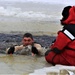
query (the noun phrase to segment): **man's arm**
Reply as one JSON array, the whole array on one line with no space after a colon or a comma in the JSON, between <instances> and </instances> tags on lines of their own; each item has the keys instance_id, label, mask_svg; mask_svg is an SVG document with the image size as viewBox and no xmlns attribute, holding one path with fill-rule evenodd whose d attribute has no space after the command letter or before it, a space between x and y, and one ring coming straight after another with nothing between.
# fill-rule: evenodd
<instances>
[{"instance_id":1,"label":"man's arm","mask_svg":"<svg viewBox=\"0 0 75 75\"><path fill-rule=\"evenodd\" d=\"M32 54L35 55L36 54L37 55L41 55L42 50L42 46L39 44L35 43L32 47Z\"/></svg>"},{"instance_id":2,"label":"man's arm","mask_svg":"<svg viewBox=\"0 0 75 75\"><path fill-rule=\"evenodd\" d=\"M6 51L7 54L13 54L15 50L15 49L14 45L13 47L8 48Z\"/></svg>"},{"instance_id":3,"label":"man's arm","mask_svg":"<svg viewBox=\"0 0 75 75\"><path fill-rule=\"evenodd\" d=\"M23 45L19 45L21 46L13 46L6 49L6 53L8 54L12 54L17 51L22 49L23 47Z\"/></svg>"}]
</instances>

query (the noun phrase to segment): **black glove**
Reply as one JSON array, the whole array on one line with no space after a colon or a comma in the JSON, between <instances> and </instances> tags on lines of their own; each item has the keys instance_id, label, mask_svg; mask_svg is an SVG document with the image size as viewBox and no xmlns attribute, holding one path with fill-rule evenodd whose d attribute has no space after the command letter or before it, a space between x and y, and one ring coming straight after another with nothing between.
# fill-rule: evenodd
<instances>
[{"instance_id":1,"label":"black glove","mask_svg":"<svg viewBox=\"0 0 75 75\"><path fill-rule=\"evenodd\" d=\"M52 49L53 52L57 54L59 54L63 52L63 51L58 49L58 47L57 49L56 47Z\"/></svg>"},{"instance_id":2,"label":"black glove","mask_svg":"<svg viewBox=\"0 0 75 75\"><path fill-rule=\"evenodd\" d=\"M39 53L37 49L35 48L37 47L32 46L32 53L37 54L38 56Z\"/></svg>"},{"instance_id":3,"label":"black glove","mask_svg":"<svg viewBox=\"0 0 75 75\"><path fill-rule=\"evenodd\" d=\"M10 47L8 51L8 54L13 54L15 49L14 45L13 47Z\"/></svg>"}]
</instances>

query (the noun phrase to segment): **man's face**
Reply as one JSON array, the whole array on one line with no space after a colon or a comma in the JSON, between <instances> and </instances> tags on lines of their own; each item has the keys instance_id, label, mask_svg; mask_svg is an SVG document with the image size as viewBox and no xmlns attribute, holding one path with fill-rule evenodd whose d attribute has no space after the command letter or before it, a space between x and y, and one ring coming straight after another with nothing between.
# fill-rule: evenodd
<instances>
[{"instance_id":1,"label":"man's face","mask_svg":"<svg viewBox=\"0 0 75 75\"><path fill-rule=\"evenodd\" d=\"M34 42L32 38L28 37L24 37L22 41L23 45L25 46L30 45Z\"/></svg>"}]
</instances>

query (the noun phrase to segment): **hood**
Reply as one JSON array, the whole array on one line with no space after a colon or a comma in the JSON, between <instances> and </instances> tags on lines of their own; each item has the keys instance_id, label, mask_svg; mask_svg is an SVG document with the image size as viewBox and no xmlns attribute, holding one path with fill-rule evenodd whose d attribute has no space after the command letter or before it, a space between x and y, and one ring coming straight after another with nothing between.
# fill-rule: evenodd
<instances>
[{"instance_id":1,"label":"hood","mask_svg":"<svg viewBox=\"0 0 75 75\"><path fill-rule=\"evenodd\" d=\"M75 6L72 6L69 11L69 15L67 19L63 21L61 21L65 24L75 24Z\"/></svg>"}]
</instances>

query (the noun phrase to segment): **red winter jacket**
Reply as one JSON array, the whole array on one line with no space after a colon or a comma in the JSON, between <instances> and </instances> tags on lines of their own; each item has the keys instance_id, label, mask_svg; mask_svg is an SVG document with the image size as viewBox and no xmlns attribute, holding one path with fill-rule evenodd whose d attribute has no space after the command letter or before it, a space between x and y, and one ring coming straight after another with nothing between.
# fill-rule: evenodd
<instances>
[{"instance_id":1,"label":"red winter jacket","mask_svg":"<svg viewBox=\"0 0 75 75\"><path fill-rule=\"evenodd\" d=\"M75 65L75 42L74 37L69 37L65 34L67 31L66 29L63 34L63 32L59 32L59 34L55 42L51 47L51 50L54 50L52 49L57 48L60 53L54 52L55 51L51 51L47 56L45 56L46 60L50 63L58 64L67 65ZM62 52L60 52L60 51L61 51Z\"/></svg>"},{"instance_id":2,"label":"red winter jacket","mask_svg":"<svg viewBox=\"0 0 75 75\"><path fill-rule=\"evenodd\" d=\"M53 64L60 64L64 65L75 66L75 7L71 7L73 8L70 8L69 12L69 16L67 20L63 21L66 25L64 26L63 30L59 32L55 42L54 43L51 47L51 51L47 51L45 57L46 61Z\"/></svg>"}]
</instances>

